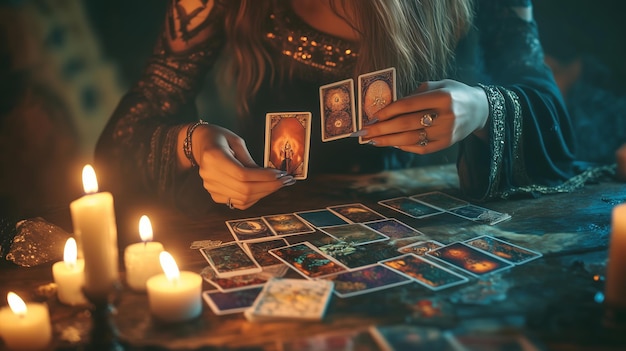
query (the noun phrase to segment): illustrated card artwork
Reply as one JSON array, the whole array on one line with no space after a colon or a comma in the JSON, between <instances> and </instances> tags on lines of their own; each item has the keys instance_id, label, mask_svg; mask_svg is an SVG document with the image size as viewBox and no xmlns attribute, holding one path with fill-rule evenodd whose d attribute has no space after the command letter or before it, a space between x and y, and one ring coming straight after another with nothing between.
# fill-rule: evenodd
<instances>
[{"instance_id":1,"label":"illustrated card artwork","mask_svg":"<svg viewBox=\"0 0 626 351\"><path fill-rule=\"evenodd\" d=\"M418 242L405 246L399 248L397 252L406 253L411 253L415 254L419 256L424 256L426 253L444 246L445 245L434 240L429 240L425 241Z\"/></svg>"},{"instance_id":2,"label":"illustrated card artwork","mask_svg":"<svg viewBox=\"0 0 626 351\"><path fill-rule=\"evenodd\" d=\"M264 166L282 170L300 180L307 178L308 170L310 141L311 125L311 112L289 112L287 113L270 113L266 114L266 124L265 147Z\"/></svg>"},{"instance_id":3,"label":"illustrated card artwork","mask_svg":"<svg viewBox=\"0 0 626 351\"><path fill-rule=\"evenodd\" d=\"M411 199L407 197L399 197L396 198L380 201L378 203L383 206L385 206L399 212L414 218L421 218L437 214L443 212L440 210L432 207L417 201Z\"/></svg>"},{"instance_id":4,"label":"illustrated card artwork","mask_svg":"<svg viewBox=\"0 0 626 351\"><path fill-rule=\"evenodd\" d=\"M336 260L345 266L351 269L358 268L378 263L380 261L388 259L392 257L400 256L395 247L384 242L377 242L361 245L356 245L344 242L339 242L334 244L330 244L318 247L320 251Z\"/></svg>"},{"instance_id":5,"label":"illustrated card artwork","mask_svg":"<svg viewBox=\"0 0 626 351\"><path fill-rule=\"evenodd\" d=\"M319 210L304 211L296 212L295 215L303 219L312 225L316 227L323 227L344 224L348 223L348 222L331 211L327 209L317 209Z\"/></svg>"},{"instance_id":6,"label":"illustrated card artwork","mask_svg":"<svg viewBox=\"0 0 626 351\"><path fill-rule=\"evenodd\" d=\"M378 221L363 223L367 226L387 236L391 239L403 239L417 237L424 237L424 239L428 239L424 235L424 234L409 226L393 218Z\"/></svg>"},{"instance_id":7,"label":"illustrated card artwork","mask_svg":"<svg viewBox=\"0 0 626 351\"><path fill-rule=\"evenodd\" d=\"M238 275L230 277L226 277L222 278L218 277L214 269L210 266L206 266L201 272L202 278L222 291L230 291L251 288L249 287L260 286L273 276L264 272Z\"/></svg>"},{"instance_id":8,"label":"illustrated card artwork","mask_svg":"<svg viewBox=\"0 0 626 351\"><path fill-rule=\"evenodd\" d=\"M261 272L262 269L254 259L246 253L239 243L235 242L231 242L218 247L202 249L200 251L215 271L218 277L223 278L238 275L256 273Z\"/></svg>"},{"instance_id":9,"label":"illustrated card artwork","mask_svg":"<svg viewBox=\"0 0 626 351\"><path fill-rule=\"evenodd\" d=\"M449 211L449 212L464 218L472 220L481 223L493 225L509 219L512 217L508 214L502 213L474 205L467 205L467 206L456 208Z\"/></svg>"},{"instance_id":10,"label":"illustrated card artwork","mask_svg":"<svg viewBox=\"0 0 626 351\"><path fill-rule=\"evenodd\" d=\"M347 224L336 226L320 228L320 230L325 232L341 241L355 245L360 245L375 242L389 240L389 237L370 228L361 223L354 223L350 224Z\"/></svg>"},{"instance_id":11,"label":"illustrated card artwork","mask_svg":"<svg viewBox=\"0 0 626 351\"><path fill-rule=\"evenodd\" d=\"M315 232L315 230L302 220L295 215L296 214L288 213L286 214L281 214L264 216L262 217L268 224L274 233L279 236L290 235Z\"/></svg>"},{"instance_id":12,"label":"illustrated card artwork","mask_svg":"<svg viewBox=\"0 0 626 351\"><path fill-rule=\"evenodd\" d=\"M260 217L258 218L252 218L226 221L227 226L236 241L252 240L270 237L275 235Z\"/></svg>"},{"instance_id":13,"label":"illustrated card artwork","mask_svg":"<svg viewBox=\"0 0 626 351\"><path fill-rule=\"evenodd\" d=\"M353 78L341 81L320 87L321 135L323 142L349 137L354 132L356 132L356 119L354 89L354 83Z\"/></svg>"},{"instance_id":14,"label":"illustrated card artwork","mask_svg":"<svg viewBox=\"0 0 626 351\"><path fill-rule=\"evenodd\" d=\"M464 243L457 242L438 249L433 250L427 253L427 256L434 257L454 266L474 276L479 277L506 269L514 265L497 257L479 250Z\"/></svg>"},{"instance_id":15,"label":"illustrated card artwork","mask_svg":"<svg viewBox=\"0 0 626 351\"><path fill-rule=\"evenodd\" d=\"M359 130L371 122L375 113L397 99L396 86L396 71L394 67L389 68L365 74L359 75L358 80L358 118ZM367 143L367 140L359 136L359 143Z\"/></svg>"},{"instance_id":16,"label":"illustrated card artwork","mask_svg":"<svg viewBox=\"0 0 626 351\"><path fill-rule=\"evenodd\" d=\"M414 254L408 254L384 261L380 263L386 266L410 277L419 283L433 290L439 290L467 282L469 279L461 275Z\"/></svg>"},{"instance_id":17,"label":"illustrated card artwork","mask_svg":"<svg viewBox=\"0 0 626 351\"><path fill-rule=\"evenodd\" d=\"M303 276L310 279L317 278L327 275L347 270L348 269L322 253L317 248L306 242L268 251L287 264Z\"/></svg>"},{"instance_id":18,"label":"illustrated card artwork","mask_svg":"<svg viewBox=\"0 0 626 351\"><path fill-rule=\"evenodd\" d=\"M282 261L279 260L274 256L268 253L269 250L281 247L284 247L289 245L285 239L281 238L276 238L262 241L252 242L244 242L244 248L248 251L261 267L272 266L278 264L282 264Z\"/></svg>"},{"instance_id":19,"label":"illustrated card artwork","mask_svg":"<svg viewBox=\"0 0 626 351\"><path fill-rule=\"evenodd\" d=\"M337 296L344 298L363 294L385 289L405 284L411 283L413 281L407 277L381 265L375 264L347 272L343 272L323 278L334 282L334 291Z\"/></svg>"},{"instance_id":20,"label":"illustrated card artwork","mask_svg":"<svg viewBox=\"0 0 626 351\"><path fill-rule=\"evenodd\" d=\"M327 207L332 211L336 213L342 217L353 223L360 223L373 221L387 218L364 205L359 203L355 203L353 204L349 204Z\"/></svg>"},{"instance_id":21,"label":"illustrated card artwork","mask_svg":"<svg viewBox=\"0 0 626 351\"><path fill-rule=\"evenodd\" d=\"M284 238L289 242L290 245L306 242L318 248L324 245L339 243L339 240L331 236L326 233L319 231L315 231L317 232L295 235L289 236Z\"/></svg>"},{"instance_id":22,"label":"illustrated card artwork","mask_svg":"<svg viewBox=\"0 0 626 351\"><path fill-rule=\"evenodd\" d=\"M435 192L431 192L410 196L410 198L416 200L421 201L433 206L444 210L448 210L459 207L465 206L469 204L467 201L459 199L450 195L437 191L433 191Z\"/></svg>"},{"instance_id":23,"label":"illustrated card artwork","mask_svg":"<svg viewBox=\"0 0 626 351\"><path fill-rule=\"evenodd\" d=\"M517 245L512 244L497 238L489 236L482 236L465 241L468 245L489 253L512 263L519 265L541 257L541 253L527 249Z\"/></svg>"},{"instance_id":24,"label":"illustrated card artwork","mask_svg":"<svg viewBox=\"0 0 626 351\"><path fill-rule=\"evenodd\" d=\"M227 292L215 291L203 291L202 296L205 301L216 315L222 315L242 312L251 307L254 302L261 291L263 287L254 287L251 288Z\"/></svg>"}]
</instances>

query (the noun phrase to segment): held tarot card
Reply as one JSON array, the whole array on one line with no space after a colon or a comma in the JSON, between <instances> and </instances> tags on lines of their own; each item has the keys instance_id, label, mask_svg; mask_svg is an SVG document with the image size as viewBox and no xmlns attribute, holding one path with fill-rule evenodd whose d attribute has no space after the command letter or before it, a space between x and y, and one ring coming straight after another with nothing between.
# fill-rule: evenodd
<instances>
[{"instance_id":1,"label":"held tarot card","mask_svg":"<svg viewBox=\"0 0 626 351\"><path fill-rule=\"evenodd\" d=\"M345 80L322 86L320 88L321 133L322 141L324 142L338 139L348 137L354 132L356 132L356 120L354 92L354 82L352 78Z\"/></svg>"},{"instance_id":2,"label":"held tarot card","mask_svg":"<svg viewBox=\"0 0 626 351\"><path fill-rule=\"evenodd\" d=\"M488 236L482 236L465 241L467 244L478 249L489 253L514 264L519 265L541 257L541 253L515 245L494 237Z\"/></svg>"},{"instance_id":3,"label":"held tarot card","mask_svg":"<svg viewBox=\"0 0 626 351\"><path fill-rule=\"evenodd\" d=\"M223 278L246 274L257 273L262 271L262 269L254 259L246 253L239 243L235 242L231 242L218 247L202 249L200 251L214 270L218 277Z\"/></svg>"},{"instance_id":4,"label":"held tarot card","mask_svg":"<svg viewBox=\"0 0 626 351\"><path fill-rule=\"evenodd\" d=\"M280 113L270 113L266 114L266 125L264 167L282 170L293 176L298 180L307 179L308 170L311 126L311 112L282 112Z\"/></svg>"},{"instance_id":5,"label":"held tarot card","mask_svg":"<svg viewBox=\"0 0 626 351\"><path fill-rule=\"evenodd\" d=\"M403 274L413 279L419 283L433 290L439 290L467 282L469 279L443 267L414 254L407 254L402 256L383 261L380 263Z\"/></svg>"},{"instance_id":6,"label":"held tarot card","mask_svg":"<svg viewBox=\"0 0 626 351\"><path fill-rule=\"evenodd\" d=\"M460 269L476 277L480 277L512 267L514 265L497 257L474 248L464 243L457 242L428 252L426 256L436 258Z\"/></svg>"},{"instance_id":7,"label":"held tarot card","mask_svg":"<svg viewBox=\"0 0 626 351\"><path fill-rule=\"evenodd\" d=\"M396 71L394 67L360 75L358 78L358 127L361 129L372 121L374 114L397 99L396 86ZM359 143L368 143L361 137L359 137Z\"/></svg>"},{"instance_id":8,"label":"held tarot card","mask_svg":"<svg viewBox=\"0 0 626 351\"><path fill-rule=\"evenodd\" d=\"M337 296L344 298L363 294L385 289L405 284L411 283L412 280L401 274L382 265L376 264L367 266L347 272L340 273L322 278L334 282L334 291Z\"/></svg>"},{"instance_id":9,"label":"held tarot card","mask_svg":"<svg viewBox=\"0 0 626 351\"><path fill-rule=\"evenodd\" d=\"M252 306L255 300L261 291L263 287L254 287L240 290L227 292L217 291L203 291L202 296L205 301L216 315L222 315L242 312Z\"/></svg>"}]
</instances>

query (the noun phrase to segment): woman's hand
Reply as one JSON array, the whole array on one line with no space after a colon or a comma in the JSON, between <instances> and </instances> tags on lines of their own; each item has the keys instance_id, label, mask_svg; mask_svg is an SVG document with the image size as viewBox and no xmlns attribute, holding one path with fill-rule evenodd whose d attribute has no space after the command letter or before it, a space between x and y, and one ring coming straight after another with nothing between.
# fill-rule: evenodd
<instances>
[{"instance_id":1,"label":"woman's hand","mask_svg":"<svg viewBox=\"0 0 626 351\"><path fill-rule=\"evenodd\" d=\"M472 133L486 140L488 134L484 129L488 120L489 108L486 95L481 87L472 87L454 80L423 82L414 94L395 101L379 111L374 116L374 123L364 127L356 134L361 136L372 144L378 146L395 146L403 150L419 154L427 154L444 149L465 138Z\"/></svg>"},{"instance_id":2,"label":"woman's hand","mask_svg":"<svg viewBox=\"0 0 626 351\"><path fill-rule=\"evenodd\" d=\"M224 128L213 125L201 125L194 130L192 137L192 148L195 159L199 166L199 173L203 181L203 185L216 203L224 203L232 208L247 209L264 197L285 186L294 184L295 180L291 175L287 175L281 170L261 168L256 164L250 155L243 139L234 133Z\"/></svg>"}]
</instances>

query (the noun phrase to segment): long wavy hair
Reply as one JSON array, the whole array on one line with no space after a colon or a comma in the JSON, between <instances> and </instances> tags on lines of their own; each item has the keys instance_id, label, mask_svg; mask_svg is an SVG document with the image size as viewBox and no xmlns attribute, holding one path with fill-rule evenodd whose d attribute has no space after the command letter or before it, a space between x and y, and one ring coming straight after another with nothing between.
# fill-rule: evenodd
<instances>
[{"instance_id":1,"label":"long wavy hair","mask_svg":"<svg viewBox=\"0 0 626 351\"><path fill-rule=\"evenodd\" d=\"M398 92L401 96L412 92L422 81L444 79L454 58L454 51L458 41L467 31L471 24L473 13L473 0L375 0L359 1L357 6L348 6L348 0L329 0L333 11L345 20L359 35L359 54L353 74L356 78L359 74L390 67L396 67ZM291 6L284 0L229 0L223 2L226 7L225 28L233 59L227 72L235 78L237 95L236 100L241 112L247 112L249 104L259 90L267 73L273 82L281 72L279 68L274 65L263 43L263 26L273 6Z\"/></svg>"}]
</instances>

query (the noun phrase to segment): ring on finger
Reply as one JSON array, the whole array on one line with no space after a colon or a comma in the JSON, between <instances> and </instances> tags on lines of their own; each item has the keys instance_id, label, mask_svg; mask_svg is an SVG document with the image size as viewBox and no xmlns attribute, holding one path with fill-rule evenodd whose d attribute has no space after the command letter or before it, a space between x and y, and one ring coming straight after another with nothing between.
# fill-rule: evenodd
<instances>
[{"instance_id":1,"label":"ring on finger","mask_svg":"<svg viewBox=\"0 0 626 351\"><path fill-rule=\"evenodd\" d=\"M420 122L420 124L425 127L427 127L431 126L434 120L437 116L437 113L433 112L428 112L430 113L426 113L421 117Z\"/></svg>"},{"instance_id":2,"label":"ring on finger","mask_svg":"<svg viewBox=\"0 0 626 351\"><path fill-rule=\"evenodd\" d=\"M426 146L429 142L426 131L424 129L420 129L422 130L419 130L419 138L417 144L417 145L422 146Z\"/></svg>"},{"instance_id":3,"label":"ring on finger","mask_svg":"<svg viewBox=\"0 0 626 351\"><path fill-rule=\"evenodd\" d=\"M226 204L229 209L234 209L234 206L231 201L231 197L230 199L229 197Z\"/></svg>"}]
</instances>

